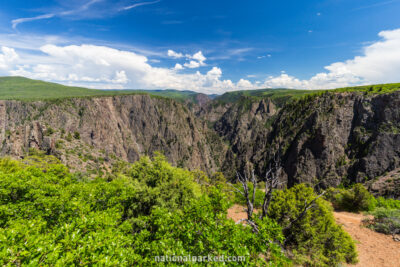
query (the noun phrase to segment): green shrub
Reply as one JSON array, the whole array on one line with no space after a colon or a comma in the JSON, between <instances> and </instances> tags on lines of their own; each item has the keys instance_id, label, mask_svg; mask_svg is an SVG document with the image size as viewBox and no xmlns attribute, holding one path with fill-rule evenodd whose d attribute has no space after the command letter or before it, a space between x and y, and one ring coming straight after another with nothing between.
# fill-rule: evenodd
<instances>
[{"instance_id":1,"label":"green shrub","mask_svg":"<svg viewBox=\"0 0 400 267\"><path fill-rule=\"evenodd\" d=\"M46 136L50 136L55 132L53 128L49 127L48 127L45 134Z\"/></svg>"},{"instance_id":2,"label":"green shrub","mask_svg":"<svg viewBox=\"0 0 400 267\"><path fill-rule=\"evenodd\" d=\"M335 222L329 203L322 199L317 199L313 207L300 219L293 224L292 227L288 227L299 215L304 209L306 203L310 203L317 197L312 188L307 187L303 183L286 190L278 190L274 192L273 200L271 203L268 216L278 222L284 230L287 248L293 252L296 263L311 266L335 266L342 262L353 263L357 262L357 254L354 243L349 235L339 226Z\"/></svg>"},{"instance_id":3,"label":"green shrub","mask_svg":"<svg viewBox=\"0 0 400 267\"><path fill-rule=\"evenodd\" d=\"M388 209L400 209L400 200L397 200L389 198L389 199L382 197L378 197L376 200L376 207L382 207Z\"/></svg>"},{"instance_id":4,"label":"green shrub","mask_svg":"<svg viewBox=\"0 0 400 267\"><path fill-rule=\"evenodd\" d=\"M22 162L9 159L0 159L0 266L159 266L154 261L154 255L235 255L246 256L246 266L286 266L291 263L283 254L280 245L283 241L282 231L278 224L269 218L260 223L260 234L253 233L250 227L236 224L226 216L228 205L227 198L220 189L209 187L206 194L202 194L200 186L194 182L195 174L187 170L172 167L159 155L152 159L145 157L132 165L124 167L110 180L100 178L91 179L71 174L65 166L53 161L53 157L35 155L34 158ZM241 267L244 263L233 263ZM204 264L192 264L200 266Z\"/></svg>"},{"instance_id":5,"label":"green shrub","mask_svg":"<svg viewBox=\"0 0 400 267\"><path fill-rule=\"evenodd\" d=\"M371 193L369 193L367 189L361 184L356 184L350 189L330 188L327 193L325 198L331 202L333 206L336 210L341 210L353 212L366 211L372 211L375 207L375 203L376 203L375 199Z\"/></svg>"},{"instance_id":6,"label":"green shrub","mask_svg":"<svg viewBox=\"0 0 400 267\"><path fill-rule=\"evenodd\" d=\"M283 254L279 245L283 240L281 229L274 221L267 219L260 223L260 234L255 234L250 227L244 226L226 218L226 210L228 206L224 194L219 190L212 190L209 196L204 196L188 205L183 209L172 213L164 209L155 209L150 217L135 221L135 231L140 233L134 246L138 248L140 254L144 256L138 265L145 266L150 266L154 257L158 255L209 255L213 256L222 255L241 255L246 257L246 263L229 263L230 266L287 266L290 262Z\"/></svg>"},{"instance_id":7,"label":"green shrub","mask_svg":"<svg viewBox=\"0 0 400 267\"><path fill-rule=\"evenodd\" d=\"M400 209L377 208L376 210L371 213L374 217L373 221L369 221L369 223L368 227L378 232L386 234L400 234Z\"/></svg>"},{"instance_id":8,"label":"green shrub","mask_svg":"<svg viewBox=\"0 0 400 267\"><path fill-rule=\"evenodd\" d=\"M260 188L259 190L256 186L255 208L259 208L262 207L264 199L265 194ZM239 192L235 191L234 194L234 202L241 205L247 205L245 197L241 194ZM236 188L241 191L243 191L243 189L242 184L238 183L234 185L232 185ZM253 185L252 183L248 183L248 186L250 194L252 194L253 190Z\"/></svg>"},{"instance_id":9,"label":"green shrub","mask_svg":"<svg viewBox=\"0 0 400 267\"><path fill-rule=\"evenodd\" d=\"M74 133L74 138L78 140L80 139L80 133L76 131Z\"/></svg>"},{"instance_id":10,"label":"green shrub","mask_svg":"<svg viewBox=\"0 0 400 267\"><path fill-rule=\"evenodd\" d=\"M69 132L67 136L64 138L69 142L73 141L72 140L72 134Z\"/></svg>"}]
</instances>

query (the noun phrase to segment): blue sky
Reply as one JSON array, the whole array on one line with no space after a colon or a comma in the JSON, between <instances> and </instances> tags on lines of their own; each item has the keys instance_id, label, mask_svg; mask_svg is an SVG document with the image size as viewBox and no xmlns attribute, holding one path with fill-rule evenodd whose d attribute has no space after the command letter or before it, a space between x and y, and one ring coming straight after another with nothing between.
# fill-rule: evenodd
<instances>
[{"instance_id":1,"label":"blue sky","mask_svg":"<svg viewBox=\"0 0 400 267\"><path fill-rule=\"evenodd\" d=\"M276 87L318 89L372 83L400 82L400 19L400 0L362 0L254 1L220 0L216 1L150 0L78 0L62 1L34 0L30 1L14 0L0 0L0 75L17 75L74 85L108 89L155 88L170 88L194 90L209 93L220 93L231 90Z\"/></svg>"}]
</instances>

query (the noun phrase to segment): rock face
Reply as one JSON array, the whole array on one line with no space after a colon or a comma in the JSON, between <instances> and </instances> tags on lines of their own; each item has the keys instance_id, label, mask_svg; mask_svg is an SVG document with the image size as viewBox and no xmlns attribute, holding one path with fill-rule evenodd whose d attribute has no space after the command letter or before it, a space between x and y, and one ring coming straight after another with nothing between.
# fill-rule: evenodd
<instances>
[{"instance_id":1,"label":"rock face","mask_svg":"<svg viewBox=\"0 0 400 267\"><path fill-rule=\"evenodd\" d=\"M342 183L347 184L353 182L365 182L378 177L400 167L400 92L390 94L374 95L365 95L357 93L327 93L321 96L307 97L301 100L289 103L277 112L271 103L253 103L250 109L238 117L239 112L232 112L235 108L230 108L216 124L215 129L230 142L226 163L237 162L236 169L243 171L248 166L255 169L259 176L263 176L267 167L268 163L272 161L272 156L279 150L279 154L283 167L283 173L281 179L289 186L302 182L313 184L318 187L337 186Z\"/></svg>"},{"instance_id":2,"label":"rock face","mask_svg":"<svg viewBox=\"0 0 400 267\"><path fill-rule=\"evenodd\" d=\"M301 182L311 183L321 188L354 182L366 182L379 194L386 191L376 181L385 174L400 168L400 93L373 95L355 93L329 93L306 97L277 106L271 99L244 98L232 103L220 103L201 96L196 106L179 103L169 99L140 95L71 99L41 102L0 101L0 122L1 154L22 157L32 148L41 149L60 158L64 163L78 170L83 169L107 171L118 159L133 162L143 155L151 155L156 151L163 152L172 164L193 169L200 169L209 173L222 170L229 179L234 179L235 172L254 168L258 176L262 177L273 155L278 155L283 167L282 180L289 186ZM397 197L400 191L395 188L388 193Z\"/></svg>"},{"instance_id":3,"label":"rock face","mask_svg":"<svg viewBox=\"0 0 400 267\"><path fill-rule=\"evenodd\" d=\"M354 94L346 94L328 95L315 99L313 104L309 103L299 110L302 123L293 122L293 132L283 131L286 141L277 141L282 131L278 131L287 123L289 118L297 118L291 114L292 109L283 110L275 126L276 131L270 135L270 143L278 143L286 149L283 158L284 167L289 186L299 182L309 182L314 184L318 183L320 187L336 186L341 183L356 182L365 182L399 167L400 143L400 119L398 106L400 102L400 93L395 93L388 95L366 96Z\"/></svg>"},{"instance_id":4,"label":"rock face","mask_svg":"<svg viewBox=\"0 0 400 267\"><path fill-rule=\"evenodd\" d=\"M199 121L187 108L172 100L159 98L153 98L147 95L133 95L127 96L73 99L48 102L36 102L0 101L0 135L2 139L1 154L22 157L31 148L37 148L60 157L63 162L78 169L84 165L98 161L105 162L112 162L119 158L128 161L133 162L143 155L150 155L157 150L164 153L171 163L193 169L201 169L209 172L216 171L222 163L222 158L218 155L223 154L225 147L206 126ZM91 168L97 168L99 164L92 164Z\"/></svg>"}]
</instances>

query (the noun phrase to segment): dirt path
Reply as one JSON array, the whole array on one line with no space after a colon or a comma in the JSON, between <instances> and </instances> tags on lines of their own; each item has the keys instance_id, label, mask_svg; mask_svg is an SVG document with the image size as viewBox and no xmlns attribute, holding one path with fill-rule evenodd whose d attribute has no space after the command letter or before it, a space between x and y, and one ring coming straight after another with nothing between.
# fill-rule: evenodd
<instances>
[{"instance_id":1,"label":"dirt path","mask_svg":"<svg viewBox=\"0 0 400 267\"><path fill-rule=\"evenodd\" d=\"M355 265L350 265L348 266L377 267L400 267L400 242L395 242L391 236L378 233L362 226L362 221L365 216L358 214L343 212L334 212L337 223L343 225L344 230L349 233L356 243L357 249L359 256L359 263Z\"/></svg>"},{"instance_id":2,"label":"dirt path","mask_svg":"<svg viewBox=\"0 0 400 267\"><path fill-rule=\"evenodd\" d=\"M400 267L400 242L395 242L391 236L378 233L362 226L362 220L366 217L361 214L357 214L345 212L334 212L335 218L338 224L342 225L345 231L349 233L354 240L355 240L359 257L359 263L355 265L349 265L347 266L362 267ZM228 211L228 218L232 219L236 222L247 217L244 207L239 205L233 205Z\"/></svg>"},{"instance_id":3,"label":"dirt path","mask_svg":"<svg viewBox=\"0 0 400 267\"><path fill-rule=\"evenodd\" d=\"M244 206L238 205L236 204L229 208L228 211L227 217L234 220L236 222L237 222L242 219L246 219L247 218L247 214L245 211L245 210Z\"/></svg>"}]
</instances>

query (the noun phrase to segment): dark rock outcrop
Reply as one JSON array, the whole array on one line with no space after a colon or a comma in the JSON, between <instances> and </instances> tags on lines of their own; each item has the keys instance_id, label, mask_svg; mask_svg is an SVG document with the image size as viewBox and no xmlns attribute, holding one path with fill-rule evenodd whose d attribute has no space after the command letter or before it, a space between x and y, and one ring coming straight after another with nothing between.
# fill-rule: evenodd
<instances>
[{"instance_id":1,"label":"dark rock outcrop","mask_svg":"<svg viewBox=\"0 0 400 267\"><path fill-rule=\"evenodd\" d=\"M385 174L400 168L400 92L386 94L346 93L327 92L321 95L308 96L279 106L267 98L244 98L232 103L221 103L198 95L200 105L188 106L170 99L156 98L146 95L137 95L41 101L36 102L0 101L0 122L1 154L22 157L33 147L57 156L65 163L76 169L108 170L112 164L120 159L132 162L144 155L151 155L156 151L162 152L172 164L193 169L200 169L209 173L222 170L229 179L234 179L235 172L254 168L259 177L263 176L269 163L278 150L284 171L281 178L289 186L302 182L310 183L321 188L356 182L366 183L379 194L385 192L377 181ZM389 194L395 195L400 191L395 188Z\"/></svg>"}]
</instances>

